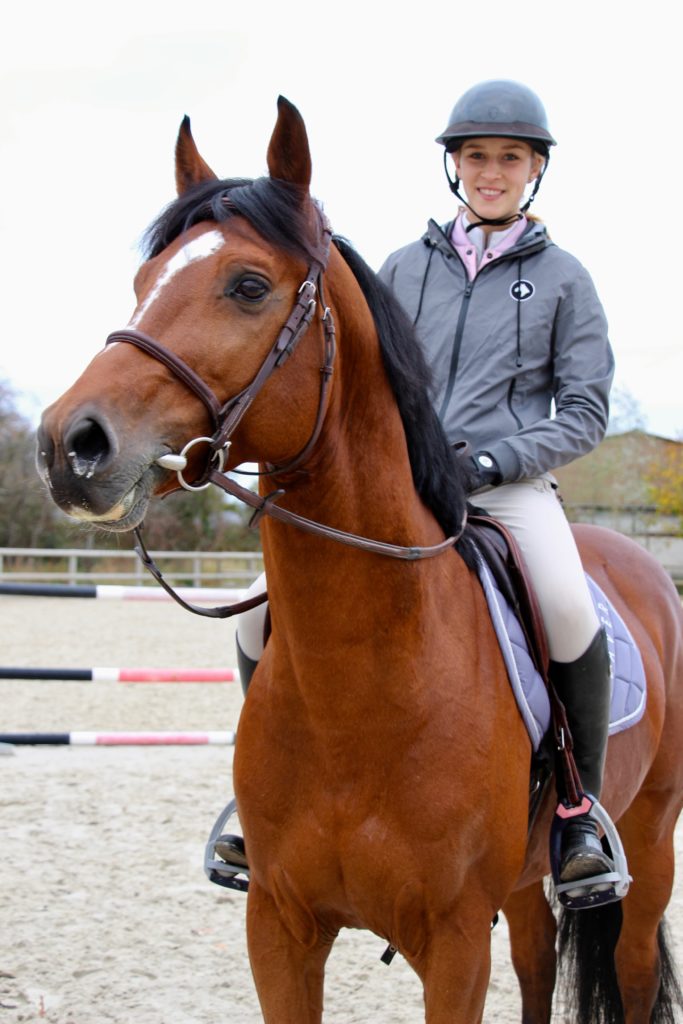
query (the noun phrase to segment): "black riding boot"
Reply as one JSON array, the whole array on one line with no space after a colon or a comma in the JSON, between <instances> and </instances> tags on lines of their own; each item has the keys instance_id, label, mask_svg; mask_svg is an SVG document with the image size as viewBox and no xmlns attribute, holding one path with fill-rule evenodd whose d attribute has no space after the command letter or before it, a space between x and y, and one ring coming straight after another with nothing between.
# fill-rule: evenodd
<instances>
[{"instance_id":1,"label":"black riding boot","mask_svg":"<svg viewBox=\"0 0 683 1024\"><path fill-rule=\"evenodd\" d=\"M585 652L576 661L569 663L550 662L550 677L565 708L573 743L573 752L584 792L599 800L602 784L608 732L611 695L610 664L605 631L601 628ZM560 879L563 883L614 871L614 866L602 847L595 822L586 815L568 823L564 830L561 853ZM558 796L563 797L561 776L558 771Z\"/></svg>"}]
</instances>

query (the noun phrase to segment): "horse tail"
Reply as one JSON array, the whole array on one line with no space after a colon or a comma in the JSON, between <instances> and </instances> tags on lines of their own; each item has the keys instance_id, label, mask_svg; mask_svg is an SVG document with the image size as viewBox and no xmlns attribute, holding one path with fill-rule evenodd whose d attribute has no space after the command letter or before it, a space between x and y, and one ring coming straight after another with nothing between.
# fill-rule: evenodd
<instances>
[{"instance_id":1,"label":"horse tail","mask_svg":"<svg viewBox=\"0 0 683 1024\"><path fill-rule=\"evenodd\" d=\"M558 943L563 994L569 1018L580 1024L624 1024L625 1019L615 965L615 952L623 918L621 903L616 902L587 910L575 911L561 909L559 916ZM676 1007L683 1007L683 994L677 975L675 962L668 940L668 931L663 920L659 924L657 933L659 957L660 984L649 1024L677 1024Z\"/></svg>"},{"instance_id":2,"label":"horse tail","mask_svg":"<svg viewBox=\"0 0 683 1024\"><path fill-rule=\"evenodd\" d=\"M567 1006L567 1017L581 1024L624 1024L623 1007L619 990L614 960L614 955L622 924L622 909L620 903L611 903L588 910L576 911L561 909L559 914L558 945L562 987Z\"/></svg>"},{"instance_id":3,"label":"horse tail","mask_svg":"<svg viewBox=\"0 0 683 1024\"><path fill-rule=\"evenodd\" d=\"M677 970L676 961L673 955L669 941L668 928L664 920L659 923L658 934L658 944L660 960L660 986L652 1017L653 1024L675 1024L680 1019L676 1012L676 1008L683 1009L683 991Z\"/></svg>"}]
</instances>

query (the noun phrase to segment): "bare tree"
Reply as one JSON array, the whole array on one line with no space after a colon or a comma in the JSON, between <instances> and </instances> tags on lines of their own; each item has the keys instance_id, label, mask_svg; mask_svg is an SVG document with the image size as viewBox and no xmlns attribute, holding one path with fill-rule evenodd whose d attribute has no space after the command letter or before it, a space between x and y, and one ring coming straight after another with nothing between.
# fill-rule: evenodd
<instances>
[{"instance_id":1,"label":"bare tree","mask_svg":"<svg viewBox=\"0 0 683 1024\"><path fill-rule=\"evenodd\" d=\"M15 391L7 381L0 381L0 547L35 547L39 548L82 547L120 548L133 545L131 539L74 523L58 510L38 476L35 465L36 440L34 427L18 411ZM228 503L216 488L196 493L175 495L161 502L153 502L146 531L147 543L156 550L254 550L260 546L258 533L248 530L248 514Z\"/></svg>"},{"instance_id":2,"label":"bare tree","mask_svg":"<svg viewBox=\"0 0 683 1024\"><path fill-rule=\"evenodd\" d=\"M7 382L0 381L0 547L53 546L57 541L59 533L58 516L42 486L35 469L35 435L31 424L17 411L14 391Z\"/></svg>"},{"instance_id":3,"label":"bare tree","mask_svg":"<svg viewBox=\"0 0 683 1024\"><path fill-rule=\"evenodd\" d=\"M624 387L614 387L611 392L609 421L607 433L610 435L626 433L635 430L645 431L647 427L647 418L639 401L631 391Z\"/></svg>"}]
</instances>

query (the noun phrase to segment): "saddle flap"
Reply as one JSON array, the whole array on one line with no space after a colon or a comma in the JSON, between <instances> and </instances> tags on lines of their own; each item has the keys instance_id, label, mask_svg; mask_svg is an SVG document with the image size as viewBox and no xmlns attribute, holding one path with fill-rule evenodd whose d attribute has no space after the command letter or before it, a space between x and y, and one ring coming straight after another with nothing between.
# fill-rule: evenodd
<instances>
[{"instance_id":1,"label":"saddle flap","mask_svg":"<svg viewBox=\"0 0 683 1024\"><path fill-rule=\"evenodd\" d=\"M487 564L499 589L515 613L523 630L529 651L535 666L544 681L548 681L549 657L546 635L537 599L515 539L503 524L489 516L478 513L468 517L468 524L475 542Z\"/></svg>"}]
</instances>

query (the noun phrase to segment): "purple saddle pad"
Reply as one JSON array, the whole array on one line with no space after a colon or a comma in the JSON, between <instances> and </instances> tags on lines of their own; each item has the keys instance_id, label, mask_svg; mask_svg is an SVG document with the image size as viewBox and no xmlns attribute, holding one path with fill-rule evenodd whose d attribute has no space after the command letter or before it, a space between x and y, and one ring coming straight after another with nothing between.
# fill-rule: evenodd
<instances>
[{"instance_id":1,"label":"purple saddle pad","mask_svg":"<svg viewBox=\"0 0 683 1024\"><path fill-rule=\"evenodd\" d=\"M519 621L497 585L485 562L479 558L479 575L506 666L512 688L534 749L537 750L550 725L550 703L544 682L535 667L527 646ZM646 682L642 658L627 626L607 597L587 573L587 581L598 617L606 632L610 657L612 690L609 735L625 730L640 720L644 713L646 704Z\"/></svg>"}]
</instances>

